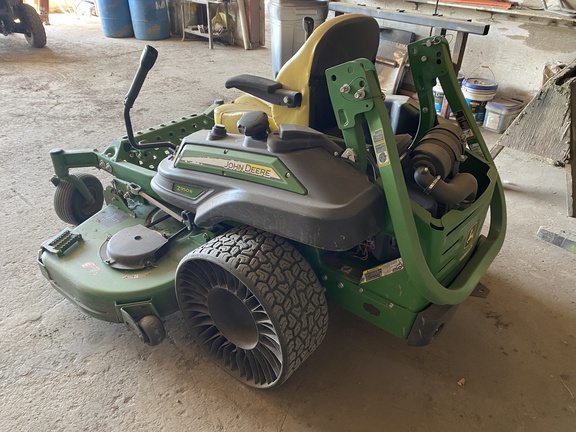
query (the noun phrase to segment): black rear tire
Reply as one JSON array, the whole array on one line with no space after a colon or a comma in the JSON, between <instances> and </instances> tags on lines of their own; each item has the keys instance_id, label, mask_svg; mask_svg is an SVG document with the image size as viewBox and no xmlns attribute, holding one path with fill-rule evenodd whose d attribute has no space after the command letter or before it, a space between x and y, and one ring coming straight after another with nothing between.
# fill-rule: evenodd
<instances>
[{"instance_id":1,"label":"black rear tire","mask_svg":"<svg viewBox=\"0 0 576 432\"><path fill-rule=\"evenodd\" d=\"M36 48L41 48L45 46L47 41L45 29L40 17L34 7L28 4L23 4L22 7L23 18L27 26L27 32L25 35L26 39L30 45Z\"/></svg>"},{"instance_id":2,"label":"black rear tire","mask_svg":"<svg viewBox=\"0 0 576 432\"><path fill-rule=\"evenodd\" d=\"M283 238L252 228L235 228L212 240L184 257L178 267L176 277L176 292L181 311L194 339L216 363L244 384L257 388L271 388L282 384L320 344L326 334L328 322L328 312L324 291L311 267L297 250Z\"/></svg>"},{"instance_id":3,"label":"black rear tire","mask_svg":"<svg viewBox=\"0 0 576 432\"><path fill-rule=\"evenodd\" d=\"M102 184L98 178L89 174L79 174L75 176L85 184L95 200L93 204L89 205L87 201L73 185L66 181L60 181L56 187L54 195L54 208L59 218L65 222L74 225L78 225L85 221L95 214L102 208L104 199Z\"/></svg>"}]
</instances>

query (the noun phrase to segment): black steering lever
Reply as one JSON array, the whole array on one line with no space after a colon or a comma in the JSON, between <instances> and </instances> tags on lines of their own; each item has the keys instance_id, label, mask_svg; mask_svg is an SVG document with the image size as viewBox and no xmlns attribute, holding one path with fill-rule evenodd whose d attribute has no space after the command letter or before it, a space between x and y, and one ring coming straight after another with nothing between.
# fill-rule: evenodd
<instances>
[{"instance_id":1,"label":"black steering lever","mask_svg":"<svg viewBox=\"0 0 576 432\"><path fill-rule=\"evenodd\" d=\"M146 45L143 50L138 69L124 100L124 117L128 139L131 146L136 149L142 150L146 149L167 147L175 149L177 147L174 143L170 142L136 143L134 135L129 112L138 96L144 82L148 73L155 63L158 56L158 51L150 45Z\"/></svg>"}]
</instances>

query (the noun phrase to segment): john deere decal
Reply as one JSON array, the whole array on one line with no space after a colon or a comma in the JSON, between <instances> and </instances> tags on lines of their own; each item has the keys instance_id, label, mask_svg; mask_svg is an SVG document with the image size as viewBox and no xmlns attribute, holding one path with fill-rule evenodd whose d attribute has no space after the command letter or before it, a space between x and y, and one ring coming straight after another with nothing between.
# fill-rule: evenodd
<instances>
[{"instance_id":1,"label":"john deere decal","mask_svg":"<svg viewBox=\"0 0 576 432\"><path fill-rule=\"evenodd\" d=\"M238 161L227 159L223 159L207 157L197 157L190 156L182 158L182 161L189 163L220 168L230 171L239 172L265 178L277 180L281 180L281 178L275 170L271 167L257 164Z\"/></svg>"}]
</instances>

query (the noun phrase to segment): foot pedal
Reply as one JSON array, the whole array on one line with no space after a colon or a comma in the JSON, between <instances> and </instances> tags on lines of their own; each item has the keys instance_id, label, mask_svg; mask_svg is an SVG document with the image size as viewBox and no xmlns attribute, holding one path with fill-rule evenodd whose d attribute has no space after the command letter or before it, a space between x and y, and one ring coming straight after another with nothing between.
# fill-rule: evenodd
<instances>
[{"instance_id":1,"label":"foot pedal","mask_svg":"<svg viewBox=\"0 0 576 432\"><path fill-rule=\"evenodd\" d=\"M81 241L82 237L80 234L76 234L71 232L69 228L67 228L51 239L46 241L41 245L42 249L43 249L50 253L57 254L59 258L64 255L68 250Z\"/></svg>"}]
</instances>

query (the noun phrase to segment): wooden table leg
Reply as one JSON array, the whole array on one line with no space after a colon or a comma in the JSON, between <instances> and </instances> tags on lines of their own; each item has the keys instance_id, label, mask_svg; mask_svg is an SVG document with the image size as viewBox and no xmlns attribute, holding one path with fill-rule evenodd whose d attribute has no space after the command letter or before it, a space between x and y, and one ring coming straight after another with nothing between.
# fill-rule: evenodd
<instances>
[{"instance_id":1,"label":"wooden table leg","mask_svg":"<svg viewBox=\"0 0 576 432\"><path fill-rule=\"evenodd\" d=\"M182 39L180 40L184 41L186 36L186 32L185 30L186 26L185 11L184 3L181 3L181 11L182 35Z\"/></svg>"},{"instance_id":2,"label":"wooden table leg","mask_svg":"<svg viewBox=\"0 0 576 432\"><path fill-rule=\"evenodd\" d=\"M571 121L569 137L570 141L568 162L565 164L567 185L567 201L568 217L576 217L576 202L575 198L576 194L576 82L573 82L570 88L570 117Z\"/></svg>"},{"instance_id":3,"label":"wooden table leg","mask_svg":"<svg viewBox=\"0 0 576 432\"><path fill-rule=\"evenodd\" d=\"M567 187L567 201L568 217L576 217L576 202L575 198L576 194L576 182L575 184L576 176L576 164L574 160L573 160L565 164Z\"/></svg>"},{"instance_id":4,"label":"wooden table leg","mask_svg":"<svg viewBox=\"0 0 576 432\"><path fill-rule=\"evenodd\" d=\"M209 1L206 2L207 20L208 35L209 45L209 49L213 49L213 40L212 25L212 21L210 3Z\"/></svg>"},{"instance_id":5,"label":"wooden table leg","mask_svg":"<svg viewBox=\"0 0 576 432\"><path fill-rule=\"evenodd\" d=\"M460 32L456 32L456 38L455 36L454 46L452 54L452 58L456 75L459 73L462 63L464 55L468 37L468 33Z\"/></svg>"},{"instance_id":6,"label":"wooden table leg","mask_svg":"<svg viewBox=\"0 0 576 432\"><path fill-rule=\"evenodd\" d=\"M225 7L226 25L226 29L228 33L228 37L229 45L233 45L234 44L233 39L232 29L231 25L231 21L229 13L229 6L227 1L224 3Z\"/></svg>"}]
</instances>

